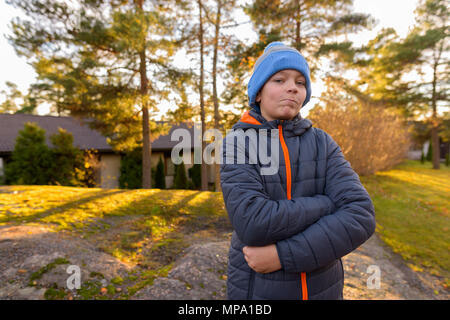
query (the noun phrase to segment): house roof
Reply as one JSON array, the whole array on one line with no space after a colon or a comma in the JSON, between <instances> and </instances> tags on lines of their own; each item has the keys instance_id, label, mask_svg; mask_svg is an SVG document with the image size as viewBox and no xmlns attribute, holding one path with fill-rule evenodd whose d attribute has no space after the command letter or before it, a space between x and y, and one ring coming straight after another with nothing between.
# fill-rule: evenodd
<instances>
[{"instance_id":1,"label":"house roof","mask_svg":"<svg viewBox=\"0 0 450 320\"><path fill-rule=\"evenodd\" d=\"M112 148L107 142L105 137L97 131L90 128L87 123L89 120L78 119L73 117L61 116L47 116L24 114L0 114L0 153L9 153L14 150L15 142L19 131L22 130L26 122L35 122L40 127L46 131L46 141L48 146L51 147L50 138L51 135L58 132L58 128L60 127L72 133L74 141L73 144L80 149L95 149L101 152L113 152ZM171 135L174 130L180 128L187 129L191 136L191 142L193 147L194 129L193 124L181 123L172 126L167 135L162 135L152 142L152 151L167 151L172 149L180 141L171 141ZM157 121L157 123L163 123L163 121Z\"/></svg>"},{"instance_id":2,"label":"house roof","mask_svg":"<svg viewBox=\"0 0 450 320\"><path fill-rule=\"evenodd\" d=\"M184 123L176 124L172 125L171 129L169 130L168 134L159 136L156 140L153 141L151 147L153 151L165 151L170 150L179 143L181 139L175 141L171 141L172 134L174 130L179 129L185 129L189 132L191 139L191 145L193 149L194 143L194 127L191 123L187 123L183 122ZM156 121L157 124L161 124L165 121Z\"/></svg>"},{"instance_id":3,"label":"house roof","mask_svg":"<svg viewBox=\"0 0 450 320\"><path fill-rule=\"evenodd\" d=\"M83 123L83 120L72 117L45 116L26 114L0 114L0 152L5 153L14 151L15 142L18 135L19 131L23 129L26 122L33 122L46 131L46 141L48 146L51 147L50 138L51 135L58 132L58 128L60 127L73 134L73 144L80 149L96 149L105 152L112 152L112 147L106 142L106 138L96 131L92 129L90 129L88 125Z\"/></svg>"}]
</instances>

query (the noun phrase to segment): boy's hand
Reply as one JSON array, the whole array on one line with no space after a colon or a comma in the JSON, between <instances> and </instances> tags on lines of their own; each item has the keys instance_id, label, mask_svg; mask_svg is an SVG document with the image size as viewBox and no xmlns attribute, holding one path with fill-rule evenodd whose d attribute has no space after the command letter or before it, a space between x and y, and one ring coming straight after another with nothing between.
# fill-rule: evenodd
<instances>
[{"instance_id":1,"label":"boy's hand","mask_svg":"<svg viewBox=\"0 0 450 320\"><path fill-rule=\"evenodd\" d=\"M270 245L261 247L255 247L245 246L243 249L244 256L246 261L250 267L255 271L259 273L268 273L276 271L281 269L281 265L275 243Z\"/></svg>"}]
</instances>

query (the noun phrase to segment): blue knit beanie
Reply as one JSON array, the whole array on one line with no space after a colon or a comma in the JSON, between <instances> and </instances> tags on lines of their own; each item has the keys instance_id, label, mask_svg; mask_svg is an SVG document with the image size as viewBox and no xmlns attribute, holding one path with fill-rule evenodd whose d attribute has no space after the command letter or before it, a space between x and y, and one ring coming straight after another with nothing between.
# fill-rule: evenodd
<instances>
[{"instance_id":1,"label":"blue knit beanie","mask_svg":"<svg viewBox=\"0 0 450 320\"><path fill-rule=\"evenodd\" d=\"M293 69L299 71L305 77L307 94L302 106L306 105L310 101L311 94L310 71L307 62L300 52L294 48L289 47L280 42L272 42L266 46L263 54L259 57L254 66L254 70L247 87L248 89L249 105L261 114L259 105L255 100L258 93L270 77L274 74L285 69Z\"/></svg>"}]
</instances>

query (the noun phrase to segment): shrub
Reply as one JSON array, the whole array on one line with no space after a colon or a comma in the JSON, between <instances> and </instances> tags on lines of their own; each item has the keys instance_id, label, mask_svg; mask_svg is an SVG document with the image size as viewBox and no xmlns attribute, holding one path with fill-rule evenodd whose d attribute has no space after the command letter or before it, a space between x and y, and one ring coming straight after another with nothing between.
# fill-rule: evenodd
<instances>
[{"instance_id":1,"label":"shrub","mask_svg":"<svg viewBox=\"0 0 450 320\"><path fill-rule=\"evenodd\" d=\"M188 187L188 179L187 179L185 166L183 162L179 163L181 164L175 166L175 170L174 183L173 188L176 189L187 189Z\"/></svg>"},{"instance_id":2,"label":"shrub","mask_svg":"<svg viewBox=\"0 0 450 320\"><path fill-rule=\"evenodd\" d=\"M19 131L16 141L14 150L11 157L11 161L5 165L5 179L7 184L20 184L43 185L48 183L52 164L51 154L45 140L45 130L41 129L36 123L27 122L24 126L24 129Z\"/></svg>"},{"instance_id":3,"label":"shrub","mask_svg":"<svg viewBox=\"0 0 450 320\"><path fill-rule=\"evenodd\" d=\"M190 180L191 178L190 185L190 189L200 189L201 183L201 164L195 164L190 168L188 169L188 173Z\"/></svg>"},{"instance_id":4,"label":"shrub","mask_svg":"<svg viewBox=\"0 0 450 320\"><path fill-rule=\"evenodd\" d=\"M73 146L73 135L60 127L58 133L52 135L50 138L54 148L50 150L52 159L52 168L49 183L68 186L79 186L80 184L76 178L76 172L74 167L83 168L82 152Z\"/></svg>"},{"instance_id":5,"label":"shrub","mask_svg":"<svg viewBox=\"0 0 450 320\"><path fill-rule=\"evenodd\" d=\"M41 185L52 184L69 186L90 187L96 187L96 181L95 177L98 164L97 154L95 150L82 152L73 146L73 139L72 134L60 128L58 132L50 137L54 148L48 148L45 138L45 130L41 128L35 123L26 123L23 130L19 131L14 150L10 160L5 168L5 184L22 184Z\"/></svg>"},{"instance_id":6,"label":"shrub","mask_svg":"<svg viewBox=\"0 0 450 320\"><path fill-rule=\"evenodd\" d=\"M338 144L341 148L346 159L350 162L353 169L360 175L369 175L381 170L387 169L401 162L406 156L409 146L409 137L408 130L401 118L394 113L386 109L365 104L351 103L347 104L338 99L334 100L330 99L325 107L317 107L312 110L309 117L315 126L320 128L327 132Z\"/></svg>"},{"instance_id":7,"label":"shrub","mask_svg":"<svg viewBox=\"0 0 450 320\"><path fill-rule=\"evenodd\" d=\"M430 138L429 143L428 151L426 156L426 160L430 162L432 161L433 150L432 149L432 141Z\"/></svg>"},{"instance_id":8,"label":"shrub","mask_svg":"<svg viewBox=\"0 0 450 320\"><path fill-rule=\"evenodd\" d=\"M76 178L77 184L76 186L83 187L98 187L98 179L97 175L99 171L100 163L98 156L98 151L94 149L88 149L81 153L74 169Z\"/></svg>"},{"instance_id":9,"label":"shrub","mask_svg":"<svg viewBox=\"0 0 450 320\"><path fill-rule=\"evenodd\" d=\"M138 147L124 155L121 159L120 172L119 184L120 188L131 189L135 189L142 188L142 148Z\"/></svg>"},{"instance_id":10,"label":"shrub","mask_svg":"<svg viewBox=\"0 0 450 320\"><path fill-rule=\"evenodd\" d=\"M160 157L158 162L154 176L155 180L155 182L154 184L155 188L164 189L166 188L165 179L164 168L164 164L162 158L163 157Z\"/></svg>"}]
</instances>

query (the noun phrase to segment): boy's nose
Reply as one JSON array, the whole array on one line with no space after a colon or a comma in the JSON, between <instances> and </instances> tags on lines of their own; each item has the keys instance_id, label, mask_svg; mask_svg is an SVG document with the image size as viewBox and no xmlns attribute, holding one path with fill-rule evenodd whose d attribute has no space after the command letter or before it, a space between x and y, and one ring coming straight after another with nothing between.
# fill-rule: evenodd
<instances>
[{"instance_id":1,"label":"boy's nose","mask_svg":"<svg viewBox=\"0 0 450 320\"><path fill-rule=\"evenodd\" d=\"M298 89L296 85L295 81L288 81L287 86L287 88L288 92L292 92L296 93L298 90Z\"/></svg>"}]
</instances>

